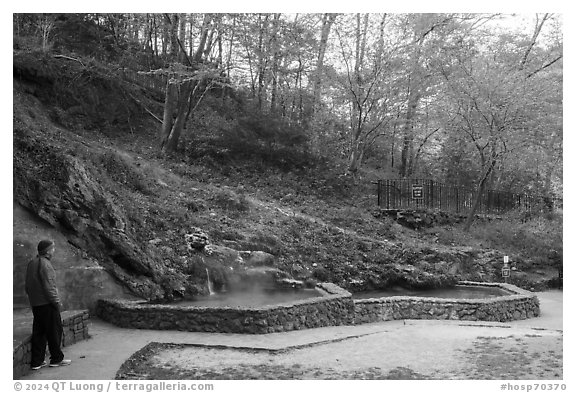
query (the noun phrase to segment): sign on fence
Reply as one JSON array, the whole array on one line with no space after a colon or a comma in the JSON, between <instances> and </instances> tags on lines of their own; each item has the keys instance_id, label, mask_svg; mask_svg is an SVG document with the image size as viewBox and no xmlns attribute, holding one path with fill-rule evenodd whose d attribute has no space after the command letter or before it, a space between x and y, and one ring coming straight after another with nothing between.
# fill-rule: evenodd
<instances>
[{"instance_id":1,"label":"sign on fence","mask_svg":"<svg viewBox=\"0 0 576 393\"><path fill-rule=\"evenodd\" d=\"M423 186L421 185L412 185L412 198L415 199L423 199Z\"/></svg>"}]
</instances>

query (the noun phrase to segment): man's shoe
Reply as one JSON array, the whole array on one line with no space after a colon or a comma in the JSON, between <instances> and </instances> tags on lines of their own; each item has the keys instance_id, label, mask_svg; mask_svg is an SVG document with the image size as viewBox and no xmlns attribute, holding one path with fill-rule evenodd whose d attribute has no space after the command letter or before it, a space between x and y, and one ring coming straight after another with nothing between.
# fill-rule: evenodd
<instances>
[{"instance_id":1,"label":"man's shoe","mask_svg":"<svg viewBox=\"0 0 576 393\"><path fill-rule=\"evenodd\" d=\"M42 361L44 362L37 366L31 366L31 369L34 370L38 370L48 365L46 361Z\"/></svg>"},{"instance_id":2,"label":"man's shoe","mask_svg":"<svg viewBox=\"0 0 576 393\"><path fill-rule=\"evenodd\" d=\"M54 367L67 366L71 364L71 360L65 359L57 363L50 363L49 367Z\"/></svg>"}]
</instances>

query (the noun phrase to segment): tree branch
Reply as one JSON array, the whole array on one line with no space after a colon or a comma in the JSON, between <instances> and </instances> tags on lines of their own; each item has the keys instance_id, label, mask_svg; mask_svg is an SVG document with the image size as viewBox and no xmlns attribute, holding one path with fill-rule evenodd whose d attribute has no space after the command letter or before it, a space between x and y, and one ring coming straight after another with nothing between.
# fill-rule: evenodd
<instances>
[{"instance_id":1,"label":"tree branch","mask_svg":"<svg viewBox=\"0 0 576 393\"><path fill-rule=\"evenodd\" d=\"M79 62L82 66L86 66L78 59L63 55L55 55L52 57L57 58L63 58Z\"/></svg>"},{"instance_id":2,"label":"tree branch","mask_svg":"<svg viewBox=\"0 0 576 393\"><path fill-rule=\"evenodd\" d=\"M536 43L538 37L544 24L549 18L549 14L545 13L543 18L541 22L539 22L539 18L537 13L536 16L536 22L535 29L533 34L532 39L524 54L523 58L520 64L520 70L522 70L525 66L527 62L529 54Z\"/></svg>"},{"instance_id":3,"label":"tree branch","mask_svg":"<svg viewBox=\"0 0 576 393\"><path fill-rule=\"evenodd\" d=\"M549 67L558 61L563 58L563 55L559 55L558 57L536 70L531 73L526 77L527 79L533 76L537 73Z\"/></svg>"}]
</instances>

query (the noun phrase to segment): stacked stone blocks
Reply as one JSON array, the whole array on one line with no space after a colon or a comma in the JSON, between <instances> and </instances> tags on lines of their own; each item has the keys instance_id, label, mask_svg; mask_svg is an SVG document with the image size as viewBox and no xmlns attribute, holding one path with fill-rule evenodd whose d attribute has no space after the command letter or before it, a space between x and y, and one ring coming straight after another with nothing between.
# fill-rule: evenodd
<instances>
[{"instance_id":1,"label":"stacked stone blocks","mask_svg":"<svg viewBox=\"0 0 576 393\"><path fill-rule=\"evenodd\" d=\"M62 312L63 335L62 344L64 347L69 346L76 342L89 338L89 314L88 310L72 310ZM13 378L17 379L26 374L30 371L31 351L31 336L27 336L22 340L14 340L13 345ZM32 321L30 321L30 330L32 326Z\"/></svg>"}]
</instances>

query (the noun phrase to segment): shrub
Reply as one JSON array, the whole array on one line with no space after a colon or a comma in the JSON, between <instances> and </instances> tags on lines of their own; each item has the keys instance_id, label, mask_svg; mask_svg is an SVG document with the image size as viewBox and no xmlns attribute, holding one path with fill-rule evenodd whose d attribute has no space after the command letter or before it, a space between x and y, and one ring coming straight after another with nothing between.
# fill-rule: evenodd
<instances>
[{"instance_id":1,"label":"shrub","mask_svg":"<svg viewBox=\"0 0 576 393\"><path fill-rule=\"evenodd\" d=\"M95 163L103 168L110 179L117 183L124 185L133 190L148 195L152 193L148 186L146 176L138 170L134 164L128 159L113 151L107 151L101 155L94 158Z\"/></svg>"},{"instance_id":2,"label":"shrub","mask_svg":"<svg viewBox=\"0 0 576 393\"><path fill-rule=\"evenodd\" d=\"M515 212L503 216L503 220L497 220L487 223L478 223L471 228L470 234L476 241L480 241L489 247L512 253L517 253L535 262L545 263L549 263L551 250L555 250L562 255L563 244L562 235L562 214L550 214L543 216L539 216L531 220L523 222L522 218Z\"/></svg>"},{"instance_id":3,"label":"shrub","mask_svg":"<svg viewBox=\"0 0 576 393\"><path fill-rule=\"evenodd\" d=\"M264 113L257 109L240 107L237 101L217 99L213 97L206 97L195 113L188 126L193 131L183 137L183 149L190 162L202 161L206 164L222 169L223 165L231 165L235 167L241 162L249 163L254 166L253 170L257 171L274 167L287 171L314 166L318 161L308 148L308 134L304 128L298 124L290 123L282 117Z\"/></svg>"},{"instance_id":4,"label":"shrub","mask_svg":"<svg viewBox=\"0 0 576 393\"><path fill-rule=\"evenodd\" d=\"M245 196L236 194L236 193L230 190L220 190L213 196L212 201L213 203L221 208L230 212L248 212L250 209L250 203Z\"/></svg>"},{"instance_id":5,"label":"shrub","mask_svg":"<svg viewBox=\"0 0 576 393\"><path fill-rule=\"evenodd\" d=\"M329 271L325 268L320 266L315 268L314 268L312 272L312 277L316 279L321 282L327 282L331 280L331 275Z\"/></svg>"},{"instance_id":6,"label":"shrub","mask_svg":"<svg viewBox=\"0 0 576 393\"><path fill-rule=\"evenodd\" d=\"M266 252L270 254L277 255L281 252L282 248L282 243L278 237L273 234L269 233L257 232L256 234L252 235L248 238L246 242L243 242L243 245L246 249L254 251L261 251Z\"/></svg>"}]
</instances>

